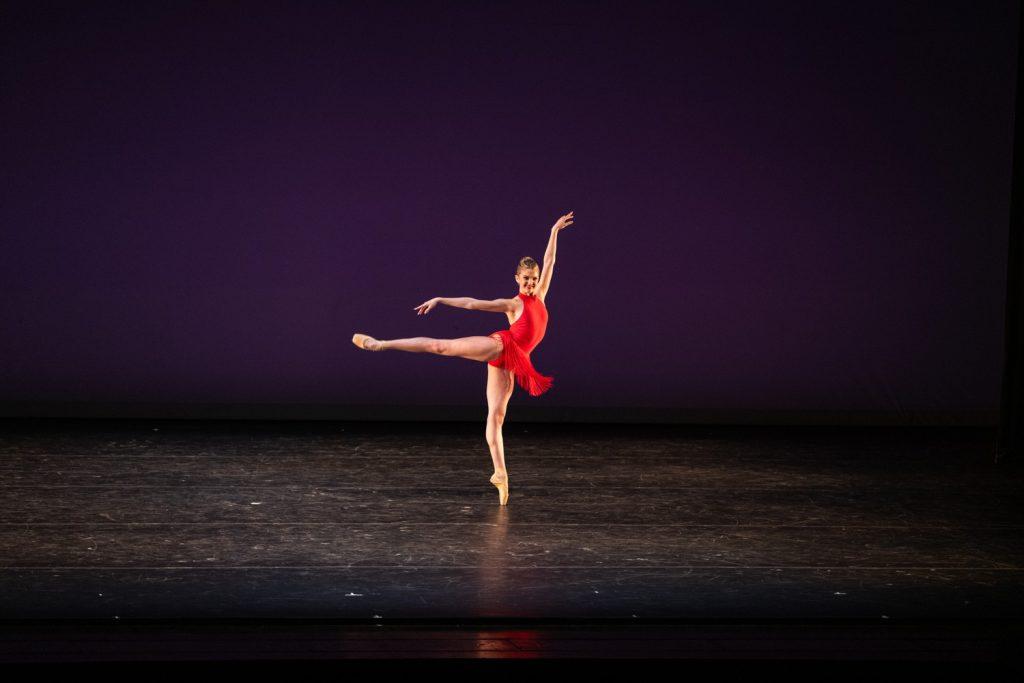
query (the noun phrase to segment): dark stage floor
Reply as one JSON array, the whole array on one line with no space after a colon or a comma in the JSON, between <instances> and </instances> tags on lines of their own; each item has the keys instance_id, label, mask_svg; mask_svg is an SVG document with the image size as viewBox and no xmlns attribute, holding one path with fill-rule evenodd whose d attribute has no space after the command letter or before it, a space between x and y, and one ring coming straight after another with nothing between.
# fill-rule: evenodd
<instances>
[{"instance_id":1,"label":"dark stage floor","mask_svg":"<svg viewBox=\"0 0 1024 683\"><path fill-rule=\"evenodd\" d=\"M1024 602L1023 476L993 464L995 430L978 428L826 428L545 425L506 423L503 435L512 491L508 507L499 507L482 425L72 420L7 420L0 433L3 496L0 500L1 649L8 662L43 642L53 658L74 649L72 632L124 631L118 624L268 624L288 633L330 633L326 652L346 656L334 629L406 629L418 644L406 653L484 657L597 655L687 656L786 651L749 643L768 634L798 633L796 651L857 653L854 641L885 649L915 642L919 658L984 661L1015 635ZM564 639L566 627L591 636ZM848 643L838 650L828 645L832 636ZM162 643L169 630L147 631Z\"/></svg>"}]
</instances>

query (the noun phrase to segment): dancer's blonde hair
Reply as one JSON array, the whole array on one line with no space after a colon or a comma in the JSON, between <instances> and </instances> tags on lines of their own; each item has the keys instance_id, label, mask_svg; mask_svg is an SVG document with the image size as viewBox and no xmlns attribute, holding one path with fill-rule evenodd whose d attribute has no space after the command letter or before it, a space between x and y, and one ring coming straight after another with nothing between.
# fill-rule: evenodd
<instances>
[{"instance_id":1,"label":"dancer's blonde hair","mask_svg":"<svg viewBox=\"0 0 1024 683\"><path fill-rule=\"evenodd\" d=\"M529 256L525 256L519 261L516 272L516 275L518 275L520 271L524 269L529 270L535 268L539 269L539 265L536 260Z\"/></svg>"}]
</instances>

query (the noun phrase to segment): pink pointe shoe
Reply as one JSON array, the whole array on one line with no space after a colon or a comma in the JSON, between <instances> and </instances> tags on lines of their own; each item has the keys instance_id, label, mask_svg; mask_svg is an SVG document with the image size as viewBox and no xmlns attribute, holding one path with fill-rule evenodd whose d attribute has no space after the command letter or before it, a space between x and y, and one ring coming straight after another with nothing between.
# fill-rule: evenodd
<instances>
[{"instance_id":1,"label":"pink pointe shoe","mask_svg":"<svg viewBox=\"0 0 1024 683\"><path fill-rule=\"evenodd\" d=\"M496 473L491 476L490 481L492 484L498 488L499 500L499 504L503 506L507 505L509 495L508 478L507 474L501 475Z\"/></svg>"},{"instance_id":2,"label":"pink pointe shoe","mask_svg":"<svg viewBox=\"0 0 1024 683\"><path fill-rule=\"evenodd\" d=\"M357 333L352 338L353 344L363 349L373 351L379 351L383 350L383 345L380 341L361 333Z\"/></svg>"}]
</instances>

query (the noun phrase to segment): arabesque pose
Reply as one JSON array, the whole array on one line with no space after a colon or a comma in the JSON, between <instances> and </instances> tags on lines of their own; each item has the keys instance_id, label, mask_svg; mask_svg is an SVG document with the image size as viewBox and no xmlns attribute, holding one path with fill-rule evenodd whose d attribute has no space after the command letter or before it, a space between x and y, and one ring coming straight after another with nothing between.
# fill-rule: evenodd
<instances>
[{"instance_id":1,"label":"arabesque pose","mask_svg":"<svg viewBox=\"0 0 1024 683\"><path fill-rule=\"evenodd\" d=\"M494 467L490 482L498 488L500 505L506 505L509 495L508 475L505 463L501 430L507 406L516 382L533 396L539 396L551 387L554 378L537 373L530 360L530 353L540 342L545 334L548 318L545 300L550 286L555 259L558 233L573 223L574 217L572 210L553 224L541 270L533 258L525 257L519 261L514 278L519 288L518 296L506 299L482 300L466 297L449 298L435 297L414 308L418 315L424 315L440 304L470 309L505 313L510 323L509 329L496 331L488 336L474 336L452 339L438 339L425 337L379 340L360 333L354 334L352 341L358 347L371 351L398 350L460 357L488 364L487 396L488 414L485 432Z\"/></svg>"}]
</instances>

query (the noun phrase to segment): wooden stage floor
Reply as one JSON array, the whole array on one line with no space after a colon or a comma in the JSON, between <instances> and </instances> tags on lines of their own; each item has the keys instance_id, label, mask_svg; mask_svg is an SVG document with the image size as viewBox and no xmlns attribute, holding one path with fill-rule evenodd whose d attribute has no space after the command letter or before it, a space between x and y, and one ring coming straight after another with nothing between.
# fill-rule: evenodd
<instances>
[{"instance_id":1,"label":"wooden stage floor","mask_svg":"<svg viewBox=\"0 0 1024 683\"><path fill-rule=\"evenodd\" d=\"M236 659L383 657L548 658L678 657L693 660L881 660L981 663L1004 661L1017 644L1024 597L1024 475L993 464L995 430L982 428L601 426L505 423L504 444L512 489L508 507L498 506L483 425L145 420L11 420L0 421L0 661L88 661L128 657L134 641L140 658L217 659L210 652L233 652Z\"/></svg>"}]
</instances>

